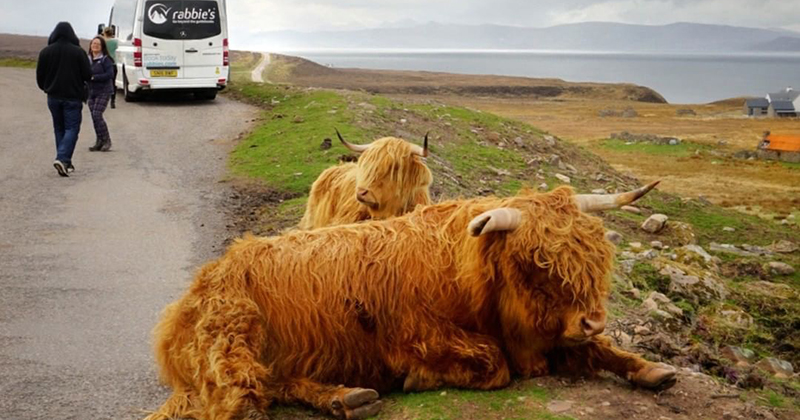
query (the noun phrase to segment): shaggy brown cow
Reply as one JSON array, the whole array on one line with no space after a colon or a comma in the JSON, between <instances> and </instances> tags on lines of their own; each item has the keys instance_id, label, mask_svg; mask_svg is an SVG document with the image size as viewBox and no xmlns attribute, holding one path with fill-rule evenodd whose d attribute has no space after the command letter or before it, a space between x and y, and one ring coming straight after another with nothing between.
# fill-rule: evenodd
<instances>
[{"instance_id":1,"label":"shaggy brown cow","mask_svg":"<svg viewBox=\"0 0 800 420\"><path fill-rule=\"evenodd\" d=\"M202 267L185 296L168 306L156 330L155 350L162 378L175 392L149 420L184 417L218 420L260 418L271 403L303 403L344 419L361 419L375 414L382 408L378 393L401 385L405 391L428 390L444 386L478 389L507 387L512 376L532 377L549 374L548 359L583 357L560 362L591 370L607 369L643 387L663 389L674 384L674 370L612 347L608 338L600 335L606 325L604 304L609 288L608 276L614 255L613 246L605 239L602 221L583 212L629 203L651 189L655 183L634 192L607 197L575 196L567 186L542 195L525 191L512 198L479 198L422 206L399 218L296 232L269 238L246 237L234 243L223 257Z\"/></svg>"},{"instance_id":2,"label":"shaggy brown cow","mask_svg":"<svg viewBox=\"0 0 800 420\"><path fill-rule=\"evenodd\" d=\"M302 229L313 229L328 226L352 223L368 219L378 220L401 215L413 210L417 204L428 205L430 201L428 188L432 181L432 174L421 158L428 156L427 134L422 148L395 137L386 137L377 140L368 145L357 145L347 142L336 130L337 135L342 143L352 151L361 154L357 163L346 163L326 169L312 185L305 213L298 227Z\"/></svg>"}]
</instances>

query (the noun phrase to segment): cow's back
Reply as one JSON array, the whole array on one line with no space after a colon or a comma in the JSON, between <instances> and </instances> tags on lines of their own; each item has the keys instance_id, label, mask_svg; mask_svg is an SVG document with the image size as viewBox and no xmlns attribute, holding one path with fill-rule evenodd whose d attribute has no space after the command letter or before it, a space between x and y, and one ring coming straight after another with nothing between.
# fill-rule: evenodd
<instances>
[{"instance_id":1,"label":"cow's back","mask_svg":"<svg viewBox=\"0 0 800 420\"><path fill-rule=\"evenodd\" d=\"M326 226L351 223L366 219L370 216L367 211L355 198L356 173L357 167L355 163L345 163L329 168L322 172L312 185L304 215L297 227L305 230L314 229Z\"/></svg>"}]
</instances>

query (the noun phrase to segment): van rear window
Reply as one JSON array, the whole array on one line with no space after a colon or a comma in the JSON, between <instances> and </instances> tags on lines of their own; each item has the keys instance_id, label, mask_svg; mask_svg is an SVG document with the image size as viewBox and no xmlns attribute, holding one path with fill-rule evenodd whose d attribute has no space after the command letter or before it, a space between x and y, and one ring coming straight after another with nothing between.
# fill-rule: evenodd
<instances>
[{"instance_id":1,"label":"van rear window","mask_svg":"<svg viewBox=\"0 0 800 420\"><path fill-rule=\"evenodd\" d=\"M217 1L180 1L148 0L145 4L145 13L143 30L146 35L162 39L201 39L219 35L221 32L220 19Z\"/></svg>"}]
</instances>

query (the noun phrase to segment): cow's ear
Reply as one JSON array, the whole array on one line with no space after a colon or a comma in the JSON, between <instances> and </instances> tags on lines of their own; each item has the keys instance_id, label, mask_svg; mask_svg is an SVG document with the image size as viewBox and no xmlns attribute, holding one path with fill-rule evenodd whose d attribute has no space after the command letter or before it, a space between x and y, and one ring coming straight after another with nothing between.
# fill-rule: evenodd
<instances>
[{"instance_id":1,"label":"cow's ear","mask_svg":"<svg viewBox=\"0 0 800 420\"><path fill-rule=\"evenodd\" d=\"M512 208L499 208L484 212L471 220L468 226L468 232L473 236L479 236L490 232L499 231L508 231L516 229L521 223L522 214L519 210Z\"/></svg>"}]
</instances>

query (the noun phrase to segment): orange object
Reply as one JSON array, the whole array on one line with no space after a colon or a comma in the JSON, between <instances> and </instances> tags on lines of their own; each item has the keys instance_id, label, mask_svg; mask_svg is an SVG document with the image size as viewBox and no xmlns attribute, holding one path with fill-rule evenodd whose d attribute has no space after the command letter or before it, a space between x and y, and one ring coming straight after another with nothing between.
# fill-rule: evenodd
<instances>
[{"instance_id":1,"label":"orange object","mask_svg":"<svg viewBox=\"0 0 800 420\"><path fill-rule=\"evenodd\" d=\"M770 134L764 138L764 142L769 144L764 144L763 149L779 151L800 152L800 135L776 135Z\"/></svg>"}]
</instances>

